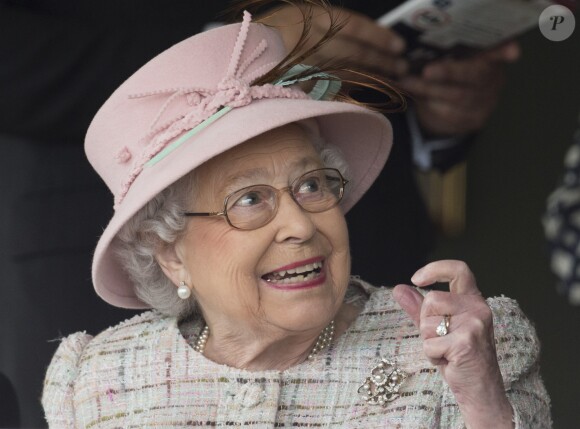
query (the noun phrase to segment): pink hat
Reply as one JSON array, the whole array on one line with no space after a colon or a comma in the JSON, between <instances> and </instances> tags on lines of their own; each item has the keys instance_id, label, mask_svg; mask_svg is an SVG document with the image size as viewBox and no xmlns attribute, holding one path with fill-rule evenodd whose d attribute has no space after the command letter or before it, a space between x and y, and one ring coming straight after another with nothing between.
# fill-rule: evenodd
<instances>
[{"instance_id":1,"label":"pink hat","mask_svg":"<svg viewBox=\"0 0 580 429\"><path fill-rule=\"evenodd\" d=\"M268 72L287 55L278 31L260 24L250 23L250 15L246 12L243 23L225 26L196 35L175 45L148 62L117 89L96 114L86 135L85 147L89 161L113 192L115 199L115 213L99 240L94 256L92 273L95 290L107 302L115 306L127 308L148 308L136 297L132 283L115 254L115 236L126 222L159 192L209 159L269 130L304 119L315 118L324 139L340 148L350 166L352 186L342 204L345 211L351 208L371 185L384 166L391 146L392 134L390 125L383 115L346 102L323 101L334 83L313 69L310 78L318 81L310 95L297 88L292 77L267 85L249 85L256 79Z\"/></svg>"}]
</instances>

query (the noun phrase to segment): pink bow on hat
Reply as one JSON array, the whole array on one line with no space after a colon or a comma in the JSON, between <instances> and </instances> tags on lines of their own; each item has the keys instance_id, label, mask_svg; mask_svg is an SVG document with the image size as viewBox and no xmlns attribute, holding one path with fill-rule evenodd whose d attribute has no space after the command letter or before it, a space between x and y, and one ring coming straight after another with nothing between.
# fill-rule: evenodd
<instances>
[{"instance_id":1,"label":"pink bow on hat","mask_svg":"<svg viewBox=\"0 0 580 429\"><path fill-rule=\"evenodd\" d=\"M271 98L305 99L309 98L307 94L296 88L292 88L278 84L250 85L253 81L268 72L276 63L266 63L246 76L243 75L246 71L267 49L267 41L263 39L243 64L239 64L245 45L252 16L246 11L243 16L243 20L230 60L229 66L225 76L214 89L199 87L177 88L155 90L129 95L129 99L137 99L154 96L171 94L162 106L152 122L146 134L139 141L146 144L145 148L135 161L129 176L124 180L116 197L115 208L121 203L134 181L151 160L168 146L170 140L188 130L192 130L199 125L212 118L217 119L233 108L243 107L258 99ZM186 97L187 103L193 107L190 112L176 116L157 125L160 119L171 103L180 97ZM127 148L123 147L115 157L120 162L128 162L133 156ZM219 112L221 113L219 117L214 117Z\"/></svg>"}]
</instances>

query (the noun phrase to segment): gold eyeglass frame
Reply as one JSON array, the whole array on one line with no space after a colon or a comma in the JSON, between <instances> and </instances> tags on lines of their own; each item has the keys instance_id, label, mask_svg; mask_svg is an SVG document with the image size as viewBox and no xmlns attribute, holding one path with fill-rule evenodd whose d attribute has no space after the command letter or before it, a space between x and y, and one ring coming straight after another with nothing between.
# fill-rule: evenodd
<instances>
[{"instance_id":1,"label":"gold eyeglass frame","mask_svg":"<svg viewBox=\"0 0 580 429\"><path fill-rule=\"evenodd\" d=\"M303 210L310 213L320 213L331 209L339 204L344 195L345 186L350 182L343 177L339 170L335 168L317 168L304 173L292 181L289 186L279 189L269 185L263 184L257 184L241 188L227 195L224 199L223 209L218 212L183 212L182 215L188 217L209 217L224 216L228 224L233 228L246 231L258 229L270 223L275 217L279 208L280 194L283 192L288 192L294 202ZM252 228L240 228L232 223L227 213L227 207L230 198L242 191L251 189L257 187L266 187L274 190L275 200L274 208L269 219L259 226ZM308 210L302 206L296 198L293 191L295 185L305 176L321 170L330 170L338 174L341 182L340 191L336 201L333 205L318 211Z\"/></svg>"}]
</instances>

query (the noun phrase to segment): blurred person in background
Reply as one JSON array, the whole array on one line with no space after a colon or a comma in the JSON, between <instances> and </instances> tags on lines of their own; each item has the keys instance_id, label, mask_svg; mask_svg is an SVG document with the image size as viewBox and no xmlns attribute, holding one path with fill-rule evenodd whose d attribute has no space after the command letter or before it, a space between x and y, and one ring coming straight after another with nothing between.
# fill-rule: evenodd
<instances>
[{"instance_id":1,"label":"blurred person in background","mask_svg":"<svg viewBox=\"0 0 580 429\"><path fill-rule=\"evenodd\" d=\"M559 293L567 298L572 305L580 306L580 127L574 134L572 144L567 151L564 161L564 172L560 184L549 196L547 202L547 208L543 218L544 229L550 250L550 263L552 271L557 278L557 289ZM580 125L580 114L578 120Z\"/></svg>"}]
</instances>

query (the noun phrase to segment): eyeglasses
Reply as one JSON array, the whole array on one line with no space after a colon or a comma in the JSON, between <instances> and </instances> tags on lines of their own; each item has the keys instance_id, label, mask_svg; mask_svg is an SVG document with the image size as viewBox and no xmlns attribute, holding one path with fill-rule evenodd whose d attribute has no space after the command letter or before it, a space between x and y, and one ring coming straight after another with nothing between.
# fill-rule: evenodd
<instances>
[{"instance_id":1,"label":"eyeglasses","mask_svg":"<svg viewBox=\"0 0 580 429\"><path fill-rule=\"evenodd\" d=\"M286 188L278 189L268 185L255 185L242 188L230 194L225 197L222 211L201 213L187 212L183 213L184 216L201 217L225 216L228 224L237 229L244 230L253 230L266 225L275 217L279 206L280 194L285 191L289 192L293 200L306 212L317 213L329 210L340 202L343 196L345 186L348 182L336 168L322 168L307 172L297 178Z\"/></svg>"}]
</instances>

